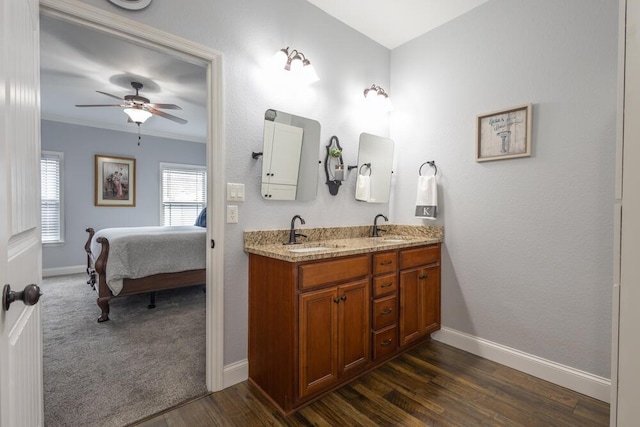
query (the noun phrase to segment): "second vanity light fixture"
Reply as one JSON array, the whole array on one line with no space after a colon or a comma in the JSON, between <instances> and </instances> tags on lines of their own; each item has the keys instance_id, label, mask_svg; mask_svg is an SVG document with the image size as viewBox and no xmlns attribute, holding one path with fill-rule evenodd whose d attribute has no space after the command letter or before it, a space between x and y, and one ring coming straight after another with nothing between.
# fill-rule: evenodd
<instances>
[{"instance_id":1,"label":"second vanity light fixture","mask_svg":"<svg viewBox=\"0 0 640 427\"><path fill-rule=\"evenodd\" d=\"M369 102L375 103L383 105L385 110L389 111L391 108L391 102L389 96L382 87L375 84L373 84L363 90L365 99Z\"/></svg>"},{"instance_id":2,"label":"second vanity light fixture","mask_svg":"<svg viewBox=\"0 0 640 427\"><path fill-rule=\"evenodd\" d=\"M289 47L281 49L276 53L274 60L278 67L282 67L285 70L291 72L291 75L304 83L309 84L319 80L314 68L308 58L301 52L295 49L289 51Z\"/></svg>"}]
</instances>

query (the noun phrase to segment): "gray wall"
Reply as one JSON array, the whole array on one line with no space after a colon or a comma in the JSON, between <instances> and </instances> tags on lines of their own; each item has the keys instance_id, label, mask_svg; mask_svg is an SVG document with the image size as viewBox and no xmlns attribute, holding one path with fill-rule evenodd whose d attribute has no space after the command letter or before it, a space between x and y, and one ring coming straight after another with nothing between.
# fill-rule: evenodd
<instances>
[{"instance_id":1,"label":"gray wall","mask_svg":"<svg viewBox=\"0 0 640 427\"><path fill-rule=\"evenodd\" d=\"M43 246L43 268L69 267L86 264L86 255L83 248L88 236L84 229L91 226L96 230L107 227L159 225L159 197L159 162L205 165L206 145L201 143L180 141L143 135L141 145L137 145L137 134L67 124L43 120L41 130L42 150L64 152L64 211L65 243L61 245ZM94 207L94 154L111 155L136 159L136 207Z\"/></svg>"},{"instance_id":2,"label":"gray wall","mask_svg":"<svg viewBox=\"0 0 640 427\"><path fill-rule=\"evenodd\" d=\"M369 224L376 213L387 213L387 205L367 205L353 201L354 175L336 197L329 195L321 173L318 198L312 202L265 202L258 195L261 161L251 160L250 153L261 149L263 113L268 107L317 120L322 124L321 142L326 145L331 135L339 135L347 164L355 164L360 131L391 137L396 141L397 162L390 212L395 223L420 223L412 217L418 166L425 160L435 160L441 172L441 218L436 222L445 225L443 280L443 325L604 377L609 377L612 267L612 221L615 121L617 3L613 0L576 0L554 1L494 0L391 52L329 17L307 2L297 0L153 2L146 10L128 13L102 0L83 1L219 50L224 53L224 103L226 151L226 181L246 183L247 201L239 204L239 224L226 225L225 238L225 365L247 357L247 257L242 250L242 230L286 228L292 215L302 214L308 227ZM534 104L533 155L529 158L483 163L474 162L474 115L529 102ZM287 45L301 50L311 58L321 80L302 92L271 84L264 77L264 65L276 50ZM373 82L389 89L394 105L390 134L388 118L366 115L361 108L361 91Z\"/></svg>"},{"instance_id":3,"label":"gray wall","mask_svg":"<svg viewBox=\"0 0 640 427\"><path fill-rule=\"evenodd\" d=\"M156 1L143 11L127 12L103 0L84 0L84 2L213 48L223 53L224 91L225 175L226 182L246 183L246 201L239 204L239 223L226 225L224 246L225 266L225 334L224 363L228 364L247 358L247 288L248 256L243 252L242 231L249 230L287 228L293 215L300 214L306 221L306 227L370 224L377 213L388 214L388 204L365 205L354 200L355 173L351 173L337 196L331 196L325 183L324 171L318 166L319 182L318 197L312 202L285 202L265 201L259 196L262 160L251 159L251 151L261 151L262 145L264 111L269 108L317 120L321 123L321 154L332 135L337 135L344 150L344 161L348 164L356 164L358 139L361 131L388 137L390 116L371 115L364 109L362 91L373 83L389 87L390 51L334 19L306 1L294 0L224 0ZM265 69L276 51L287 46L301 50L314 65L320 80L303 90L275 84L266 77Z\"/></svg>"},{"instance_id":4,"label":"gray wall","mask_svg":"<svg viewBox=\"0 0 640 427\"><path fill-rule=\"evenodd\" d=\"M557 1L493 0L453 21L392 51L391 94L396 108L392 117L391 136L396 142L401 173L397 177L392 213L395 221L402 223L420 223L412 217L418 165L427 160L435 160L440 172L440 217L437 222L445 226L442 283L442 317L444 326L607 378L610 374L611 289L613 282L613 218L617 51L617 0L571 0ZM528 158L475 163L475 115L527 103L533 103L533 154Z\"/></svg>"}]
</instances>

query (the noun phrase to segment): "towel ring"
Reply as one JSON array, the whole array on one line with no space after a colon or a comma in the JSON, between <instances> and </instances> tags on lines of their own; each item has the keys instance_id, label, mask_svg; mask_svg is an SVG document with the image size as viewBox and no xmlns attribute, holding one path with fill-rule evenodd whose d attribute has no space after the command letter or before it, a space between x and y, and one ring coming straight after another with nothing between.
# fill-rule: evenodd
<instances>
[{"instance_id":1,"label":"towel ring","mask_svg":"<svg viewBox=\"0 0 640 427\"><path fill-rule=\"evenodd\" d=\"M362 173L362 169L363 167L367 167L369 170L369 175L370 177L372 172L371 163L364 163L364 164L360 166L359 171L359 175L363 175Z\"/></svg>"},{"instance_id":2,"label":"towel ring","mask_svg":"<svg viewBox=\"0 0 640 427\"><path fill-rule=\"evenodd\" d=\"M428 165L434 168L435 169L434 176L436 176L438 170L436 164L435 166L435 161L427 161L420 166L419 171L419 176L422 176L422 168L426 165Z\"/></svg>"}]
</instances>

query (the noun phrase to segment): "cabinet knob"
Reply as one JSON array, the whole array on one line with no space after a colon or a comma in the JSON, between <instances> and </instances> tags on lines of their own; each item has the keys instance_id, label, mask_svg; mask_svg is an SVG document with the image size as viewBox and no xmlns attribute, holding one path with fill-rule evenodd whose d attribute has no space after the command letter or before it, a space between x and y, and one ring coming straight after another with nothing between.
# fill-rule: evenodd
<instances>
[{"instance_id":1,"label":"cabinet knob","mask_svg":"<svg viewBox=\"0 0 640 427\"><path fill-rule=\"evenodd\" d=\"M421 275L419 277L420 280L423 280L427 278L428 276L425 274Z\"/></svg>"},{"instance_id":2,"label":"cabinet knob","mask_svg":"<svg viewBox=\"0 0 640 427\"><path fill-rule=\"evenodd\" d=\"M340 298L342 301L346 301L347 300L347 296L346 295L342 295L344 296L340 296L342 297Z\"/></svg>"},{"instance_id":3,"label":"cabinet knob","mask_svg":"<svg viewBox=\"0 0 640 427\"><path fill-rule=\"evenodd\" d=\"M338 298L334 298L333 301L335 303L339 303L340 301L340 299Z\"/></svg>"}]
</instances>

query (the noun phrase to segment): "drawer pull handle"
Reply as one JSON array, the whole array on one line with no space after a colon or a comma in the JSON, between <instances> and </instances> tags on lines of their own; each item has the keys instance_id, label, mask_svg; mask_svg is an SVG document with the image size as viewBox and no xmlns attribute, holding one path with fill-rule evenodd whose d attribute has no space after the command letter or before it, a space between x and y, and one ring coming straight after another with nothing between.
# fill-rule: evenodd
<instances>
[{"instance_id":1,"label":"drawer pull handle","mask_svg":"<svg viewBox=\"0 0 640 427\"><path fill-rule=\"evenodd\" d=\"M420 274L419 279L423 280L427 278L429 276L425 275L421 275Z\"/></svg>"},{"instance_id":2,"label":"drawer pull handle","mask_svg":"<svg viewBox=\"0 0 640 427\"><path fill-rule=\"evenodd\" d=\"M393 263L393 260L385 260L387 261L383 261L379 264L382 265L389 265Z\"/></svg>"},{"instance_id":3,"label":"drawer pull handle","mask_svg":"<svg viewBox=\"0 0 640 427\"><path fill-rule=\"evenodd\" d=\"M389 339L385 341L380 344L382 346L388 346L392 344L392 339Z\"/></svg>"},{"instance_id":4,"label":"drawer pull handle","mask_svg":"<svg viewBox=\"0 0 640 427\"><path fill-rule=\"evenodd\" d=\"M394 311L393 310L392 308L388 308L382 311L381 312L382 315L390 314Z\"/></svg>"},{"instance_id":5,"label":"drawer pull handle","mask_svg":"<svg viewBox=\"0 0 640 427\"><path fill-rule=\"evenodd\" d=\"M379 287L384 288L391 286L393 283L393 282L389 282L389 283L384 284Z\"/></svg>"}]
</instances>

